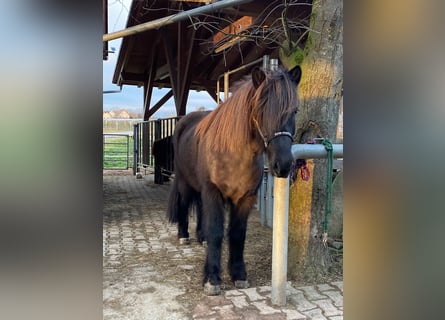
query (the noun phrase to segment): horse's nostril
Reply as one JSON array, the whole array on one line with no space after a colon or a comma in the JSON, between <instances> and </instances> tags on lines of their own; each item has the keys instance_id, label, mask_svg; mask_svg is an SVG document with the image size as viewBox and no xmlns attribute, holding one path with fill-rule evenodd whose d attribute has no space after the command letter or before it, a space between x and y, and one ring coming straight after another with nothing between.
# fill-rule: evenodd
<instances>
[{"instance_id":1,"label":"horse's nostril","mask_svg":"<svg viewBox=\"0 0 445 320\"><path fill-rule=\"evenodd\" d=\"M272 167L273 173L273 174L279 177L286 177L289 173L292 163L293 162L287 161L283 162L285 163L280 163L280 161L275 161Z\"/></svg>"},{"instance_id":2,"label":"horse's nostril","mask_svg":"<svg viewBox=\"0 0 445 320\"><path fill-rule=\"evenodd\" d=\"M277 162L279 161L275 162L273 168L274 166L274 169L278 171L279 169L279 162Z\"/></svg>"}]
</instances>

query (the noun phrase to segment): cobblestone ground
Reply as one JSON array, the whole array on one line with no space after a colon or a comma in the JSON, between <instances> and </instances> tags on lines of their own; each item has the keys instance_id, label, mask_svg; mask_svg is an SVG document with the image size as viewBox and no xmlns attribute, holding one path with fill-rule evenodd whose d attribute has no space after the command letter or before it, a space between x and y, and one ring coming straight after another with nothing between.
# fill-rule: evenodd
<instances>
[{"instance_id":1,"label":"cobblestone ground","mask_svg":"<svg viewBox=\"0 0 445 320\"><path fill-rule=\"evenodd\" d=\"M273 306L270 301L271 286L266 285L237 290L227 283L222 285L223 292L220 296L208 297L203 294L200 280L205 249L192 238L190 245L179 245L176 235L176 226L166 222L165 214L169 185L154 185L152 176L148 175L138 180L128 172L104 173L103 261L103 311L104 319L201 319L291 319L338 320L343 318L343 287L341 281L318 285L294 288L289 282L287 289L287 305L282 307ZM193 218L190 230L194 230Z\"/></svg>"}]
</instances>

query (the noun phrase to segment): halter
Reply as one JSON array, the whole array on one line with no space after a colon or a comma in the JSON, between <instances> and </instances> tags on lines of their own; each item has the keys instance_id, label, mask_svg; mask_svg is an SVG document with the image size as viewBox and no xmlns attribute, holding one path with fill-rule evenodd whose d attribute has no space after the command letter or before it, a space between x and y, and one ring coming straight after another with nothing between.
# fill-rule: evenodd
<instances>
[{"instance_id":1,"label":"halter","mask_svg":"<svg viewBox=\"0 0 445 320\"><path fill-rule=\"evenodd\" d=\"M265 135L262 132L258 123L256 119L253 119L257 128L258 131L263 141L265 148L267 149L268 146L272 140L280 136L286 136L290 138L293 142L293 135L289 132L285 131L281 131L274 133L274 135L269 139L267 139Z\"/></svg>"}]
</instances>

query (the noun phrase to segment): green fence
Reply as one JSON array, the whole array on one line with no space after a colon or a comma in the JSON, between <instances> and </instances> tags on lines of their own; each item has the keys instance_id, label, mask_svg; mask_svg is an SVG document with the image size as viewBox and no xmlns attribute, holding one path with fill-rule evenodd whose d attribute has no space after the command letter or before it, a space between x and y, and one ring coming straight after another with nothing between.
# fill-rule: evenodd
<instances>
[{"instance_id":1,"label":"green fence","mask_svg":"<svg viewBox=\"0 0 445 320\"><path fill-rule=\"evenodd\" d=\"M117 133L113 134L103 134L103 169L128 169L132 167L133 161L133 136L130 134L121 134Z\"/></svg>"}]
</instances>

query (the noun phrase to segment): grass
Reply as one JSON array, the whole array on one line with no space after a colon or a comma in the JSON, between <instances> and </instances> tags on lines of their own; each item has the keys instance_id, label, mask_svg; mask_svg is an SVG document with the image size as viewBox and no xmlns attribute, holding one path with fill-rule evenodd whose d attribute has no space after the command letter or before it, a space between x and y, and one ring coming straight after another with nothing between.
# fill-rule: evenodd
<instances>
[{"instance_id":1,"label":"grass","mask_svg":"<svg viewBox=\"0 0 445 320\"><path fill-rule=\"evenodd\" d=\"M115 136L111 135L104 134L103 139L104 139L103 150L103 169L127 169L133 166L133 138L125 135L120 136L116 135Z\"/></svg>"}]
</instances>

